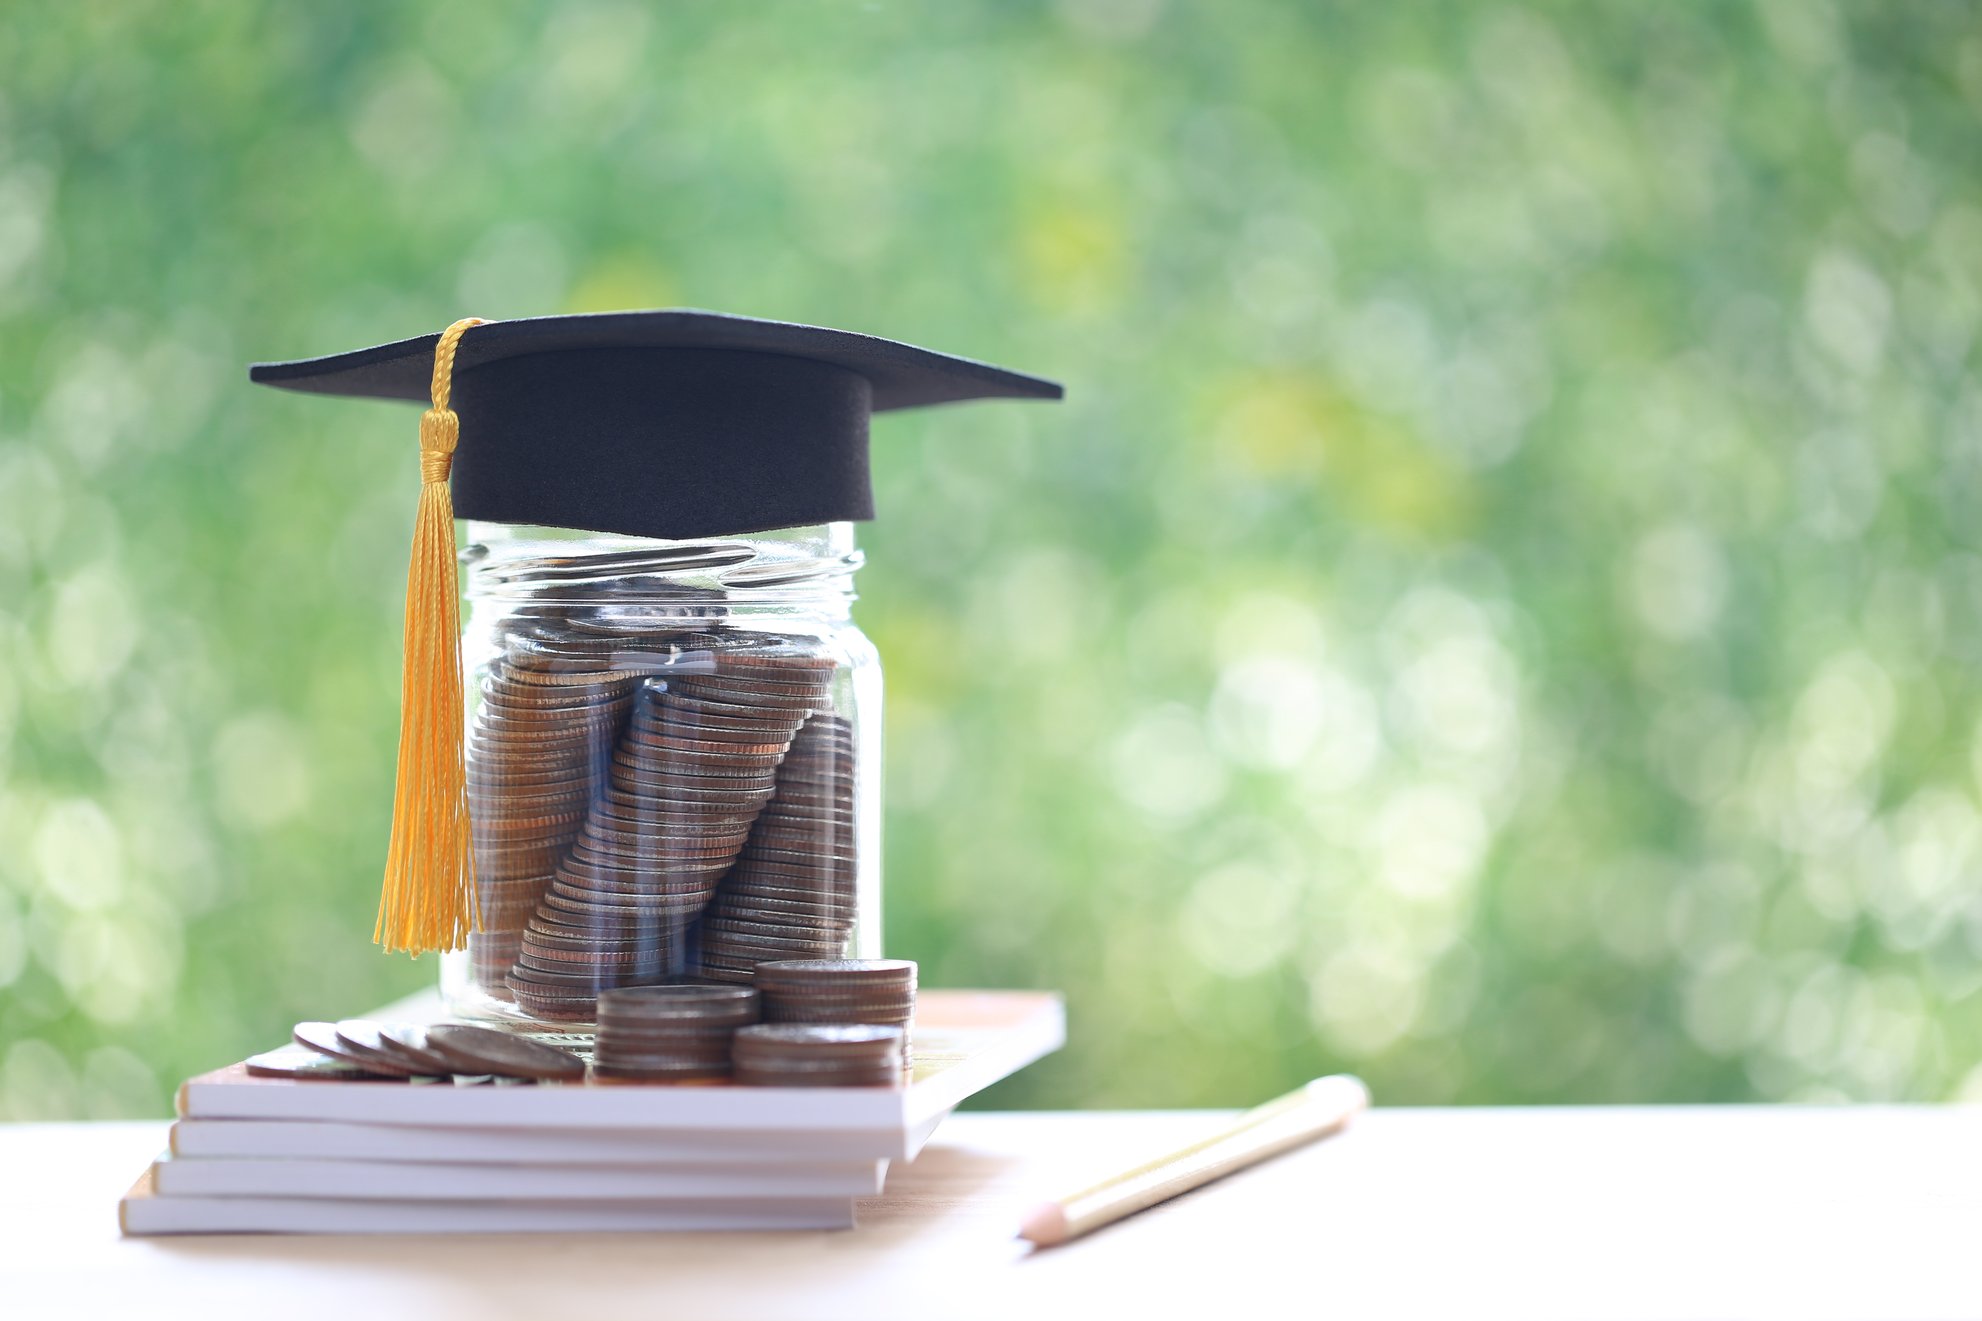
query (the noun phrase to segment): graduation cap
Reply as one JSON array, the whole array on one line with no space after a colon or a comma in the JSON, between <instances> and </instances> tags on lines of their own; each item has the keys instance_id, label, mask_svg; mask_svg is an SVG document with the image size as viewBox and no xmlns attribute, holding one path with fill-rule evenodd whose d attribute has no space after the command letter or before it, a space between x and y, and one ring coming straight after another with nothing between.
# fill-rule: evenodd
<instances>
[{"instance_id":1,"label":"graduation cap","mask_svg":"<svg viewBox=\"0 0 1982 1321\"><path fill-rule=\"evenodd\" d=\"M451 467L452 508L462 518L672 538L730 534L873 517L867 450L870 413L987 398L1058 399L1062 389L1053 382L884 339L837 330L692 310L658 310L546 317L478 324L469 333L452 332L451 404L464 439ZM447 336L428 335L327 357L253 365L252 381L300 392L449 404L435 354Z\"/></svg>"},{"instance_id":2,"label":"graduation cap","mask_svg":"<svg viewBox=\"0 0 1982 1321\"><path fill-rule=\"evenodd\" d=\"M390 950L455 949L474 924L474 886L464 769L454 517L667 538L732 534L873 517L868 458L869 418L873 413L978 399L1059 399L1062 387L1050 381L884 339L844 331L695 310L668 309L485 322L466 318L442 332L327 357L254 364L251 381L300 392L427 402L420 428L422 486L409 573L399 761L392 836L376 939Z\"/></svg>"}]
</instances>

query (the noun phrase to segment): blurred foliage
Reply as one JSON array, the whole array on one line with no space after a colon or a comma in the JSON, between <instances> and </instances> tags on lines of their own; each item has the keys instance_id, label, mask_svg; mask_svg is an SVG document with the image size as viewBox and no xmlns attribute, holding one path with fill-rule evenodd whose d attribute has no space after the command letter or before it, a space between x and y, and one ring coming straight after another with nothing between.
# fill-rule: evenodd
<instances>
[{"instance_id":1,"label":"blurred foliage","mask_svg":"<svg viewBox=\"0 0 1982 1321\"><path fill-rule=\"evenodd\" d=\"M242 366L433 331L453 319L680 303L868 330L1064 378L1065 406L963 408L881 421L860 616L889 666L887 939L935 984L1043 985L1070 993L1072 1048L997 1094L1008 1104L1237 1105L1325 1069L1358 1069L1386 1102L1945 1097L1982 1091L1982 816L1978 816L1982 248L1982 36L1967 5L1371 5L1072 0L1049 4L177 3L47 5L0 28L0 1112L20 1117L159 1113L176 1078L273 1043L294 1019L357 1012L434 976L368 944L392 776L400 599L416 474L411 411L250 391Z\"/></svg>"}]
</instances>

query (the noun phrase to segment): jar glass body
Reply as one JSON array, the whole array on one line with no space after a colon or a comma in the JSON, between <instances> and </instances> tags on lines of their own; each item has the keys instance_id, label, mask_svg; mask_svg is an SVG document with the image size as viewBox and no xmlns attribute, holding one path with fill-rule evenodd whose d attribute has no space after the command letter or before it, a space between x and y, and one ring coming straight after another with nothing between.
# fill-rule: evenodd
<instances>
[{"instance_id":1,"label":"jar glass body","mask_svg":"<svg viewBox=\"0 0 1982 1321\"><path fill-rule=\"evenodd\" d=\"M453 1014L587 1032L600 989L692 978L750 982L755 964L775 959L880 956L879 777L881 678L877 654L849 617L859 560L850 523L684 542L470 523L463 650L467 764L479 920L466 950L442 958L442 992Z\"/></svg>"}]
</instances>

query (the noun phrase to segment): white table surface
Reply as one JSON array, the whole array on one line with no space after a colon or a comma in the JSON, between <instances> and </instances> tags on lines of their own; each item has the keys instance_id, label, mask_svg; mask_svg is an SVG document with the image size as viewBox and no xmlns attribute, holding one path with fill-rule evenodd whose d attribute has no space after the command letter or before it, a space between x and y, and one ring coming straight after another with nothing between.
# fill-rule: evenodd
<instances>
[{"instance_id":1,"label":"white table surface","mask_svg":"<svg viewBox=\"0 0 1982 1321\"><path fill-rule=\"evenodd\" d=\"M0 1316L68 1317L467 1318L859 1318L1239 1317L1982 1317L1982 1108L1724 1108L1375 1110L1346 1133L1056 1250L1032 1252L1012 1237L1017 1211L1031 1196L1191 1138L1217 1122L1207 1113L974 1113L953 1117L917 1163L896 1168L883 1195L863 1203L860 1229L835 1233L413 1238L119 1238L115 1202L164 1142L164 1124L0 1126Z\"/></svg>"}]
</instances>

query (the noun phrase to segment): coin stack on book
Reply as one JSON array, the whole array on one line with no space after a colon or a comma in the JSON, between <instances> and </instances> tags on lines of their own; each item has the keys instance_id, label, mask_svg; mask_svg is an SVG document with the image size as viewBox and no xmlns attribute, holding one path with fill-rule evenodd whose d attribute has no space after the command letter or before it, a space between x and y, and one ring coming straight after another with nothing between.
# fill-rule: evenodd
<instances>
[{"instance_id":1,"label":"coin stack on book","mask_svg":"<svg viewBox=\"0 0 1982 1321\"><path fill-rule=\"evenodd\" d=\"M759 994L753 987L675 984L608 989L599 995L592 1070L594 1079L651 1082L711 1082L730 1078L733 1040L738 1029L756 1023L760 1016Z\"/></svg>"},{"instance_id":2,"label":"coin stack on book","mask_svg":"<svg viewBox=\"0 0 1982 1321\"><path fill-rule=\"evenodd\" d=\"M917 1065L912 1081L902 1076L898 1026L751 1025L757 991L732 984L608 991L602 1002L599 1048L589 1076L578 1039L544 1039L478 1025L439 1022L436 997L394 1007L372 1020L297 1024L295 1043L183 1084L170 1147L123 1200L122 1223L129 1234L224 1232L376 1233L829 1228L852 1225L857 1199L877 1193L890 1160L910 1159L958 1102L1062 1045L1065 1024L1058 996L1024 992L926 993L919 1008ZM717 1069L716 1039L732 1036L739 1085L688 1075Z\"/></svg>"},{"instance_id":3,"label":"coin stack on book","mask_svg":"<svg viewBox=\"0 0 1982 1321\"><path fill-rule=\"evenodd\" d=\"M903 1066L912 1065L910 1029L915 1014L918 968L912 960L830 960L822 959L769 962L757 966L755 980L762 999L762 1015L766 1022L816 1025L853 1024L892 1026L902 1031Z\"/></svg>"},{"instance_id":4,"label":"coin stack on book","mask_svg":"<svg viewBox=\"0 0 1982 1321\"><path fill-rule=\"evenodd\" d=\"M831 1026L784 1023L760 1024L737 1031L732 1052L737 1082L758 1086L809 1087L890 1086L902 1076L903 1033L900 1028L870 1025Z\"/></svg>"}]
</instances>

